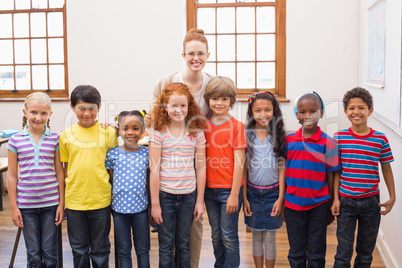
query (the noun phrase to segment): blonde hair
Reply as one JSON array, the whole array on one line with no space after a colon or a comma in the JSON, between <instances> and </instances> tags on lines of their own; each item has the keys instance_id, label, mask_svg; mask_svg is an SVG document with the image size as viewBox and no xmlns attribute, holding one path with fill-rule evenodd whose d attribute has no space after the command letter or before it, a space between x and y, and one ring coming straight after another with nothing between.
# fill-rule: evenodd
<instances>
[{"instance_id":1,"label":"blonde hair","mask_svg":"<svg viewBox=\"0 0 402 268\"><path fill-rule=\"evenodd\" d=\"M233 107L236 101L236 88L234 83L230 78L221 76L215 76L210 80L206 86L204 96L204 98L209 107L209 100L213 97L228 97L230 100L230 108L234 108Z\"/></svg>"},{"instance_id":2,"label":"blonde hair","mask_svg":"<svg viewBox=\"0 0 402 268\"><path fill-rule=\"evenodd\" d=\"M208 52L208 42L204 34L204 31L200 29L193 28L189 30L186 35L183 42L183 50L184 52L186 43L193 41L199 41L205 44L206 46L207 51L205 52Z\"/></svg>"},{"instance_id":3,"label":"blonde hair","mask_svg":"<svg viewBox=\"0 0 402 268\"><path fill-rule=\"evenodd\" d=\"M45 93L41 92L35 92L30 94L26 97L26 98L24 102L24 109L27 110L32 103L41 104L46 104L49 108L50 111L52 109L52 105L50 97ZM23 129L27 124L27 119L24 115L22 125ZM47 127L50 128L49 122L51 121L48 118Z\"/></svg>"}]
</instances>

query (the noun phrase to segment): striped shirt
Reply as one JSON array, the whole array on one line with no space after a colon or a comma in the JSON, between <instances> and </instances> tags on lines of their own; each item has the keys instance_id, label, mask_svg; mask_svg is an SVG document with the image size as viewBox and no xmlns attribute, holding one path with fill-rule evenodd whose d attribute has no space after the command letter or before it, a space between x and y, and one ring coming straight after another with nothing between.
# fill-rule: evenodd
<instances>
[{"instance_id":1,"label":"striped shirt","mask_svg":"<svg viewBox=\"0 0 402 268\"><path fill-rule=\"evenodd\" d=\"M311 209L329 200L330 198L328 186L326 179L326 173L336 171L342 169L339 160L338 151L335 143L332 138L318 128L317 132L307 139L303 137L301 127L298 131L287 136L286 157L287 158L285 175L287 185L285 199L285 206L291 209L299 211L303 211Z\"/></svg>"},{"instance_id":2,"label":"striped shirt","mask_svg":"<svg viewBox=\"0 0 402 268\"><path fill-rule=\"evenodd\" d=\"M196 177L194 165L195 149L206 143L204 133L201 129L197 132L196 136L191 135L187 135L181 138L174 138L167 128L163 133L156 130L151 130L150 141L161 146L160 182L160 190L172 194L187 194L193 192L196 188Z\"/></svg>"},{"instance_id":3,"label":"striped shirt","mask_svg":"<svg viewBox=\"0 0 402 268\"><path fill-rule=\"evenodd\" d=\"M26 126L22 131L12 136L9 140L7 149L17 154L18 164L20 169L19 178L17 185L17 204L19 208L37 208L53 206L59 204L58 180L55 173L55 153L59 148L59 134L53 133L46 127L46 128L37 145L32 136L28 131Z\"/></svg>"},{"instance_id":4,"label":"striped shirt","mask_svg":"<svg viewBox=\"0 0 402 268\"><path fill-rule=\"evenodd\" d=\"M394 161L390 146L386 137L385 134L371 129L370 133L365 136L356 135L350 128L335 133L334 138L337 143L341 161L342 167L340 182L340 195L344 197L355 198L363 198L378 194L379 192L378 184L380 181L378 163L384 164Z\"/></svg>"}]
</instances>

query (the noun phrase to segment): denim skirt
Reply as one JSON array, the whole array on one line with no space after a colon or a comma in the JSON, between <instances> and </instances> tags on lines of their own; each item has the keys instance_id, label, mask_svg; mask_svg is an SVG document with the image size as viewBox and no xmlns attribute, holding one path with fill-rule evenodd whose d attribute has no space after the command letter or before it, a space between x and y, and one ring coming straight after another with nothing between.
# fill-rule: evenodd
<instances>
[{"instance_id":1,"label":"denim skirt","mask_svg":"<svg viewBox=\"0 0 402 268\"><path fill-rule=\"evenodd\" d=\"M253 230L260 231L272 231L281 228L283 221L281 215L275 217L271 217L272 208L274 204L277 200L279 196L279 187L275 186L270 189L263 189L257 188L249 183L247 185L247 198L253 215L249 217L245 216L245 222L246 226Z\"/></svg>"}]
</instances>

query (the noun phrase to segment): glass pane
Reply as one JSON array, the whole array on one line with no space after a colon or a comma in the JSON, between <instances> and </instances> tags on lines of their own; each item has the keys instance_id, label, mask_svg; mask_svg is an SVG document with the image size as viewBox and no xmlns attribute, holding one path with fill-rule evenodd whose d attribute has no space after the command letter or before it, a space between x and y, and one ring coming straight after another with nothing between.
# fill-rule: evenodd
<instances>
[{"instance_id":1,"label":"glass pane","mask_svg":"<svg viewBox=\"0 0 402 268\"><path fill-rule=\"evenodd\" d=\"M14 8L14 4L13 0L1 0L0 3L0 10L13 10Z\"/></svg>"},{"instance_id":2,"label":"glass pane","mask_svg":"<svg viewBox=\"0 0 402 268\"><path fill-rule=\"evenodd\" d=\"M197 27L200 29L204 30L205 33L215 33L215 8L198 8L197 23Z\"/></svg>"},{"instance_id":3,"label":"glass pane","mask_svg":"<svg viewBox=\"0 0 402 268\"><path fill-rule=\"evenodd\" d=\"M0 38L8 38L12 37L12 25L11 14L4 14L0 15L0 26L1 24L0 31Z\"/></svg>"},{"instance_id":4,"label":"glass pane","mask_svg":"<svg viewBox=\"0 0 402 268\"><path fill-rule=\"evenodd\" d=\"M224 76L231 78L234 82L235 80L235 63L218 63L217 65L217 69L218 75L223 76Z\"/></svg>"},{"instance_id":5,"label":"glass pane","mask_svg":"<svg viewBox=\"0 0 402 268\"><path fill-rule=\"evenodd\" d=\"M237 66L237 76L238 82L237 80L237 85L239 89L254 89L255 87L255 64L253 63L238 63Z\"/></svg>"},{"instance_id":6,"label":"glass pane","mask_svg":"<svg viewBox=\"0 0 402 268\"><path fill-rule=\"evenodd\" d=\"M13 47L12 40L0 40L0 64L13 64Z\"/></svg>"},{"instance_id":7,"label":"glass pane","mask_svg":"<svg viewBox=\"0 0 402 268\"><path fill-rule=\"evenodd\" d=\"M48 36L63 36L63 13L61 12L54 12L52 13L48 13Z\"/></svg>"},{"instance_id":8,"label":"glass pane","mask_svg":"<svg viewBox=\"0 0 402 268\"><path fill-rule=\"evenodd\" d=\"M13 67L11 66L0 66L0 90L14 90L14 80Z\"/></svg>"},{"instance_id":9,"label":"glass pane","mask_svg":"<svg viewBox=\"0 0 402 268\"><path fill-rule=\"evenodd\" d=\"M49 2L49 8L62 8L64 4L65 1L63 0L52 0L50 1Z\"/></svg>"},{"instance_id":10,"label":"glass pane","mask_svg":"<svg viewBox=\"0 0 402 268\"><path fill-rule=\"evenodd\" d=\"M254 33L255 31L255 16L254 7L238 7L237 10L237 32L240 33Z\"/></svg>"},{"instance_id":11,"label":"glass pane","mask_svg":"<svg viewBox=\"0 0 402 268\"><path fill-rule=\"evenodd\" d=\"M30 66L16 66L16 89L19 90L29 90L31 89L30 74Z\"/></svg>"},{"instance_id":12,"label":"glass pane","mask_svg":"<svg viewBox=\"0 0 402 268\"><path fill-rule=\"evenodd\" d=\"M222 35L217 37L217 51L216 53L218 62L219 61L234 61L235 59L235 36L233 35Z\"/></svg>"},{"instance_id":13,"label":"glass pane","mask_svg":"<svg viewBox=\"0 0 402 268\"><path fill-rule=\"evenodd\" d=\"M48 89L47 84L47 66L32 66L32 75L33 89L36 90L46 90Z\"/></svg>"},{"instance_id":14,"label":"glass pane","mask_svg":"<svg viewBox=\"0 0 402 268\"><path fill-rule=\"evenodd\" d=\"M14 37L29 37L29 27L28 14L26 13L23 13L19 14L15 14L14 17Z\"/></svg>"},{"instance_id":15,"label":"glass pane","mask_svg":"<svg viewBox=\"0 0 402 268\"><path fill-rule=\"evenodd\" d=\"M237 60L242 61L254 61L255 59L255 36L253 35L238 35L237 38Z\"/></svg>"},{"instance_id":16,"label":"glass pane","mask_svg":"<svg viewBox=\"0 0 402 268\"><path fill-rule=\"evenodd\" d=\"M30 9L30 0L15 0L16 8L17 9Z\"/></svg>"},{"instance_id":17,"label":"glass pane","mask_svg":"<svg viewBox=\"0 0 402 268\"><path fill-rule=\"evenodd\" d=\"M42 37L46 36L46 22L45 13L31 13L31 36L34 37Z\"/></svg>"},{"instance_id":18,"label":"glass pane","mask_svg":"<svg viewBox=\"0 0 402 268\"><path fill-rule=\"evenodd\" d=\"M197 2L201 4L206 3L216 3L216 0L198 0Z\"/></svg>"},{"instance_id":19,"label":"glass pane","mask_svg":"<svg viewBox=\"0 0 402 268\"><path fill-rule=\"evenodd\" d=\"M275 35L257 35L257 59L258 61L265 60L275 60Z\"/></svg>"},{"instance_id":20,"label":"glass pane","mask_svg":"<svg viewBox=\"0 0 402 268\"><path fill-rule=\"evenodd\" d=\"M50 88L51 89L65 89L64 80L64 66L62 65L50 65L49 68Z\"/></svg>"},{"instance_id":21,"label":"glass pane","mask_svg":"<svg viewBox=\"0 0 402 268\"><path fill-rule=\"evenodd\" d=\"M257 88L260 89L268 89L275 88L275 63L257 63Z\"/></svg>"},{"instance_id":22,"label":"glass pane","mask_svg":"<svg viewBox=\"0 0 402 268\"><path fill-rule=\"evenodd\" d=\"M47 8L47 0L32 0L32 8L35 9L43 8Z\"/></svg>"},{"instance_id":23,"label":"glass pane","mask_svg":"<svg viewBox=\"0 0 402 268\"><path fill-rule=\"evenodd\" d=\"M235 31L235 9L231 7L229 8L218 8L217 11L217 32L220 33L234 33Z\"/></svg>"},{"instance_id":24,"label":"glass pane","mask_svg":"<svg viewBox=\"0 0 402 268\"><path fill-rule=\"evenodd\" d=\"M215 76L216 74L216 64L214 63L208 63L208 61L203 70L203 71L211 75Z\"/></svg>"},{"instance_id":25,"label":"glass pane","mask_svg":"<svg viewBox=\"0 0 402 268\"><path fill-rule=\"evenodd\" d=\"M31 40L32 58L32 63L47 63L47 56L46 43L46 39L33 39Z\"/></svg>"},{"instance_id":26,"label":"glass pane","mask_svg":"<svg viewBox=\"0 0 402 268\"><path fill-rule=\"evenodd\" d=\"M29 40L25 39L27 40L15 40L15 63L19 64L22 63L30 63L29 43Z\"/></svg>"},{"instance_id":27,"label":"glass pane","mask_svg":"<svg viewBox=\"0 0 402 268\"><path fill-rule=\"evenodd\" d=\"M49 55L49 63L63 63L64 61L64 48L63 39L61 38L57 38L53 39L49 39L48 41Z\"/></svg>"},{"instance_id":28,"label":"glass pane","mask_svg":"<svg viewBox=\"0 0 402 268\"><path fill-rule=\"evenodd\" d=\"M206 37L208 41L208 46L210 54L208 61L215 61L216 59L216 51L215 36L211 35L206 35Z\"/></svg>"},{"instance_id":29,"label":"glass pane","mask_svg":"<svg viewBox=\"0 0 402 268\"><path fill-rule=\"evenodd\" d=\"M275 32L275 7L257 7L257 32Z\"/></svg>"}]
</instances>

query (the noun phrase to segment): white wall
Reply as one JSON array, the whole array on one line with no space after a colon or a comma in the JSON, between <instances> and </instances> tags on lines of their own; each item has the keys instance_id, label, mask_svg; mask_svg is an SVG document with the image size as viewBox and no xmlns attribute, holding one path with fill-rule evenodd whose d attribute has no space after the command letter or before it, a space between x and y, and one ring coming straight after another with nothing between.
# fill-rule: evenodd
<instances>
[{"instance_id":1,"label":"white wall","mask_svg":"<svg viewBox=\"0 0 402 268\"><path fill-rule=\"evenodd\" d=\"M402 182L398 179L402 177L402 169L400 163L402 156L401 146L402 140L398 127L400 112L399 104L401 99L401 86L400 82L401 76L401 14L402 0L386 0L386 30L385 73L385 85L384 89L371 88L366 86L367 69L368 61L368 19L369 13L367 9L377 1L373 0L360 0L360 40L359 75L359 85L370 90L374 99L374 110L379 114L381 119L376 118L375 115L370 118L369 124L372 128L385 133L388 137L395 160L391 165L394 173L397 200L391 213L381 219L380 231L377 244L388 267L402 267L402 233L398 230L402 221L400 195L402 192ZM387 201L389 197L385 183L381 180L380 187L380 196L381 202Z\"/></svg>"}]
</instances>

